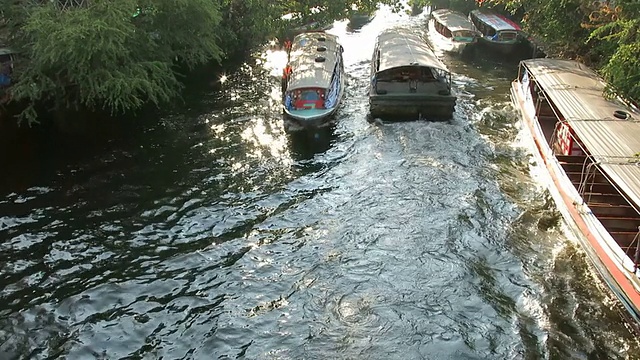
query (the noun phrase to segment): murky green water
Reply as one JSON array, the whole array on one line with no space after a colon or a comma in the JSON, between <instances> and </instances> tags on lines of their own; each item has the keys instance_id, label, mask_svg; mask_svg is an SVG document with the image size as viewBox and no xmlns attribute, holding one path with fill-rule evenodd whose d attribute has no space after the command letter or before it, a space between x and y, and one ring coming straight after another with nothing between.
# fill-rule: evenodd
<instances>
[{"instance_id":1,"label":"murky green water","mask_svg":"<svg viewBox=\"0 0 640 360\"><path fill-rule=\"evenodd\" d=\"M341 36L349 79L348 90L334 130L312 137L292 138L284 133L279 107L279 79L285 54L269 49L227 76L221 90L195 97L145 131L96 155L89 154L70 161L51 155L31 177L12 173L22 181L1 191L0 208L0 359L480 359L581 359L640 358L637 342L627 329L609 293L596 280L578 245L564 236L554 208L530 169L517 118L509 103L508 90L516 65L444 57L453 72L459 99L454 119L447 123L410 122L377 126L366 123L369 58L378 31L398 23L424 32L425 16L414 18L382 11L373 21L355 32L338 23L332 31Z\"/></svg>"}]
</instances>

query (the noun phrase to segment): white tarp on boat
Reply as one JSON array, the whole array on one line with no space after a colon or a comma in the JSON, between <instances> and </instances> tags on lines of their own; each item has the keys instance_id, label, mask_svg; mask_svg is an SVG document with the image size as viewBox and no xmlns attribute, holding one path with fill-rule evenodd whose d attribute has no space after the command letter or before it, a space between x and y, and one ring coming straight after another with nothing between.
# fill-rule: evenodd
<instances>
[{"instance_id":1,"label":"white tarp on boat","mask_svg":"<svg viewBox=\"0 0 640 360\"><path fill-rule=\"evenodd\" d=\"M478 19L488 25L492 27L497 31L521 31L520 26L515 23L507 18L503 16L496 13L490 12L486 10L474 10L470 13Z\"/></svg>"},{"instance_id":2,"label":"white tarp on boat","mask_svg":"<svg viewBox=\"0 0 640 360\"><path fill-rule=\"evenodd\" d=\"M458 12L447 9L441 9L437 10L434 10L431 14L436 21L445 26L452 32L459 31L467 31L476 32L474 25L469 21L467 17Z\"/></svg>"},{"instance_id":3,"label":"white tarp on boat","mask_svg":"<svg viewBox=\"0 0 640 360\"><path fill-rule=\"evenodd\" d=\"M289 80L287 91L301 88L314 87L329 88L333 74L334 69L340 55L341 50L336 36L321 32L312 32L298 35L293 39L290 55L290 60L289 64L293 71ZM324 51L317 51L322 47ZM317 61L321 57L323 61Z\"/></svg>"},{"instance_id":4,"label":"white tarp on boat","mask_svg":"<svg viewBox=\"0 0 640 360\"><path fill-rule=\"evenodd\" d=\"M423 39L408 30L400 28L396 28L382 31L377 39L377 45L380 52L380 64L378 68L378 72L393 68L409 66L420 66L440 69L448 72L446 67L436 56L432 50Z\"/></svg>"}]
</instances>

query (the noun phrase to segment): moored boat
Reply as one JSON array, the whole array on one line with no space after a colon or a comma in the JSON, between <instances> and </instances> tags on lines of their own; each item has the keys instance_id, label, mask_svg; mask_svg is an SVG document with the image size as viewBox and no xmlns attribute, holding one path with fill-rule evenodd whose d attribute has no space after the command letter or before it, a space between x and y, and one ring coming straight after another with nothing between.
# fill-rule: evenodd
<instances>
[{"instance_id":1,"label":"moored boat","mask_svg":"<svg viewBox=\"0 0 640 360\"><path fill-rule=\"evenodd\" d=\"M4 48L0 47L0 86L9 86L11 83L11 79L10 77L13 70L15 57L16 53L12 50L8 48Z\"/></svg>"},{"instance_id":2,"label":"moored boat","mask_svg":"<svg viewBox=\"0 0 640 360\"><path fill-rule=\"evenodd\" d=\"M418 36L407 30L399 28L392 28L384 31L377 36L371 67L371 78L369 98L371 118L384 117L390 120L396 119L401 120L425 118L431 120L447 120L451 118L455 107L456 99L451 90L451 74L426 43Z\"/></svg>"},{"instance_id":3,"label":"moored boat","mask_svg":"<svg viewBox=\"0 0 640 360\"><path fill-rule=\"evenodd\" d=\"M0 48L0 104L7 102L9 99L9 93L5 90L10 87L12 83L12 76L14 65L15 57L16 53L12 50L8 48Z\"/></svg>"},{"instance_id":4,"label":"moored boat","mask_svg":"<svg viewBox=\"0 0 640 360\"><path fill-rule=\"evenodd\" d=\"M494 51L504 54L513 54L519 46L526 40L526 36L518 24L514 23L513 21L502 15L485 9L479 9L469 12L469 20L473 23L475 27L481 34L479 38L479 43Z\"/></svg>"},{"instance_id":5,"label":"moored boat","mask_svg":"<svg viewBox=\"0 0 640 360\"><path fill-rule=\"evenodd\" d=\"M635 108L628 106L622 101L605 95L606 85L595 72L575 61L550 59L533 59L520 62L518 78L512 82L511 93L512 102L519 111L533 144L533 151L548 176L548 187L559 210L604 281L622 303L637 325L640 320L640 284L638 266L640 262L640 156L640 115Z\"/></svg>"},{"instance_id":6,"label":"moored boat","mask_svg":"<svg viewBox=\"0 0 640 360\"><path fill-rule=\"evenodd\" d=\"M461 13L447 9L440 9L432 11L429 25L430 35L433 43L445 51L456 53L461 53L470 48L477 43L480 34L468 18Z\"/></svg>"},{"instance_id":7,"label":"moored boat","mask_svg":"<svg viewBox=\"0 0 640 360\"><path fill-rule=\"evenodd\" d=\"M330 124L330 118L339 107L344 91L345 82L344 67L342 56L343 48L339 43L337 36L323 32L308 32L296 36L293 40L289 54L289 60L283 76L283 105L287 130L298 130L302 128L324 126Z\"/></svg>"}]
</instances>

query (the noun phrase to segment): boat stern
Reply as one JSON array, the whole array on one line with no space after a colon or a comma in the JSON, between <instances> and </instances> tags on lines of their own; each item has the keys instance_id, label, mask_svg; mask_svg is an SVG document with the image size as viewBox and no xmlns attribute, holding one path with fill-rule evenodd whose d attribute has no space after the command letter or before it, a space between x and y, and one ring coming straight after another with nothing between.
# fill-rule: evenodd
<instances>
[{"instance_id":1,"label":"boat stern","mask_svg":"<svg viewBox=\"0 0 640 360\"><path fill-rule=\"evenodd\" d=\"M292 131L329 126L333 122L330 118L335 109L314 109L292 110L285 109L284 110L284 115L285 128Z\"/></svg>"},{"instance_id":2,"label":"boat stern","mask_svg":"<svg viewBox=\"0 0 640 360\"><path fill-rule=\"evenodd\" d=\"M370 95L370 115L391 120L395 119L400 120L410 120L423 119L437 121L446 121L452 118L456 102L456 97L452 95L436 95L414 94L374 94Z\"/></svg>"}]
</instances>

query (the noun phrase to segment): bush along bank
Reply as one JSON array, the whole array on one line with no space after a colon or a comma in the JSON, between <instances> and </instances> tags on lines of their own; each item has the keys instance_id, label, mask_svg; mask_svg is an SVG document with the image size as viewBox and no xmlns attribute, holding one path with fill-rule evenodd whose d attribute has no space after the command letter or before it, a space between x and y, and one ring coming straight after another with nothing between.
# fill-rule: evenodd
<instances>
[{"instance_id":1,"label":"bush along bank","mask_svg":"<svg viewBox=\"0 0 640 360\"><path fill-rule=\"evenodd\" d=\"M9 90L11 103L23 105L17 119L21 124L35 124L39 118L39 105L46 104L47 108L96 111L112 114L130 113L149 104L158 105L169 103L180 97L184 72L204 64L219 64L234 54L241 53L263 43L291 23L283 15L300 22L327 21L346 17L353 8L374 9L378 2L369 0L343 1L322 0L314 2L314 10L305 2L298 1L244 0L57 0L42 2L3 2L0 6L0 45L5 42L20 54L14 63L11 86Z\"/></svg>"}]
</instances>

